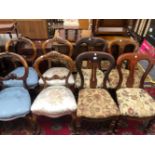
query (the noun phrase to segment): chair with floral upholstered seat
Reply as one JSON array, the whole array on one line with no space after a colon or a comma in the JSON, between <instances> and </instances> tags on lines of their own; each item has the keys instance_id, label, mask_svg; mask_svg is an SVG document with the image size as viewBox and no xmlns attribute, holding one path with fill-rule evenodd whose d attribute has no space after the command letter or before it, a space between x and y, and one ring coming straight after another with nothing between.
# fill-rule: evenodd
<instances>
[{"instance_id":1,"label":"chair with floral upholstered seat","mask_svg":"<svg viewBox=\"0 0 155 155\"><path fill-rule=\"evenodd\" d=\"M117 39L110 42L109 41L108 48L108 52L114 56L115 60L117 60L117 59L120 55L124 53L128 53L137 52L137 51L139 47L139 43L132 39L123 38L125 39ZM119 77L117 69L113 69L110 74L109 77L108 84L108 88L114 89L115 88L116 88L118 83ZM123 77L123 83L122 81L121 87L126 87L126 80L129 73L128 67L127 66L127 62L124 62L124 65L122 65L122 71L123 75L124 79ZM135 78L134 82L134 87L138 87L139 85L139 71L138 69L136 70L137 76L133 77Z\"/></svg>"},{"instance_id":2,"label":"chair with floral upholstered seat","mask_svg":"<svg viewBox=\"0 0 155 155\"><path fill-rule=\"evenodd\" d=\"M5 49L6 51L13 52L19 54L24 57L27 62L29 66L29 70L28 74L27 83L28 87L31 89L35 88L38 84L38 78L37 74L35 70L32 66L37 56L37 50L35 45L34 42L27 38L23 37L19 37L18 39L12 39L7 42L6 41ZM5 85L8 86L23 86L21 81L19 80L7 80L9 81L5 81ZM10 73L8 74L16 74L17 76L21 76L24 72L24 68L20 66L17 67L17 68Z\"/></svg>"},{"instance_id":3,"label":"chair with floral upholstered seat","mask_svg":"<svg viewBox=\"0 0 155 155\"><path fill-rule=\"evenodd\" d=\"M31 100L30 95L27 89L27 84L26 80L28 76L28 65L24 58L21 56L17 54L10 52L4 52L0 53L0 59L7 58L8 63L9 61L13 64L17 62L22 64L21 65L23 66L24 70L23 74L17 77L14 73L8 75L0 76L0 121L8 121L20 118L25 117L25 118L32 118L30 117L26 117L24 116L31 116L27 114L31 113L30 112L31 104ZM12 87L7 87L4 85L4 81L10 79L15 80L19 80L23 82L23 87L16 86Z\"/></svg>"},{"instance_id":4,"label":"chair with floral upholstered seat","mask_svg":"<svg viewBox=\"0 0 155 155\"><path fill-rule=\"evenodd\" d=\"M72 60L69 56L62 54L56 51L52 51L48 53L41 56L37 58L34 64L34 68L35 68L39 76L42 80L43 84L41 85L45 86L43 88L34 101L32 105L31 110L35 117L36 116L46 116L51 118L55 118L60 117L66 115L72 115L73 119L75 118L76 105L76 101L74 96L70 88L70 83L68 82L72 79L69 78L72 73L74 69L74 64ZM52 72L52 74L44 74L42 75L40 68L41 63L45 61L59 61L59 62L64 64L68 70L67 70L66 74L58 74L57 76L57 72ZM50 83L53 83L54 85L50 85ZM54 83L55 80L55 84Z\"/></svg>"},{"instance_id":5,"label":"chair with floral upholstered seat","mask_svg":"<svg viewBox=\"0 0 155 155\"><path fill-rule=\"evenodd\" d=\"M125 117L136 119L142 119L143 121L146 119L147 119L151 120L148 125L146 129L151 125L151 121L154 120L155 116L155 101L143 88L144 81L147 75L153 66L154 62L154 61L150 56L139 53L125 53L127 54L123 54L118 58L117 63L117 67L120 78L117 89L116 93L117 97L117 101L119 106L120 112L122 117L127 118ZM140 81L139 88L135 88L133 87L134 81L135 72L135 68L138 62L142 60L144 60L148 62L148 65L144 73L140 79L138 80ZM126 88L122 88L120 87L123 80L123 74L122 76L121 66L124 61L126 61L127 59L129 67L129 72L126 83L127 87Z\"/></svg>"},{"instance_id":6,"label":"chair with floral upholstered seat","mask_svg":"<svg viewBox=\"0 0 155 155\"><path fill-rule=\"evenodd\" d=\"M76 67L78 72L80 76L81 82L79 90L77 108L77 116L76 125L79 129L80 128L81 122L82 119L101 120L105 120L109 119L113 120L113 117L116 122L118 115L119 117L119 110L115 102L107 90L106 83L108 77L110 72L115 65L115 61L113 57L109 54L104 52L92 51L93 52L88 52L80 54L76 59ZM83 60L90 61L91 63L91 75L89 79L89 86L91 87L84 87L84 81L85 79L82 70L82 61L85 61ZM99 69L98 66L100 66L101 61L109 61L109 67L106 72L103 78L102 79L102 87L98 88L97 85L97 68L101 71L99 72L104 72L101 68Z\"/></svg>"}]
</instances>

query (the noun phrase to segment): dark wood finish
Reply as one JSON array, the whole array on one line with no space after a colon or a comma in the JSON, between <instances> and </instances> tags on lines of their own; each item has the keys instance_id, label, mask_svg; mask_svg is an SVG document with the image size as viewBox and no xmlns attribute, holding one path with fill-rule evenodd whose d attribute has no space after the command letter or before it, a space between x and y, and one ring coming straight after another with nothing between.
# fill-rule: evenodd
<instances>
[{"instance_id":1,"label":"dark wood finish","mask_svg":"<svg viewBox=\"0 0 155 155\"><path fill-rule=\"evenodd\" d=\"M138 61L142 60L146 60L148 61L148 65L140 80L140 84L139 87L142 88L143 88L143 85L146 77L151 69L152 69L154 61L150 56L140 53L125 53L127 54L122 54L117 60L117 67L120 79L119 80L118 87L117 85L118 89L120 87L123 80L123 77L121 69L122 65L124 61L128 61L128 66L129 72L130 72L128 77L127 80L127 84L126 82L127 87L132 87L134 83L134 79L136 64L137 66Z\"/></svg>"},{"instance_id":2,"label":"dark wood finish","mask_svg":"<svg viewBox=\"0 0 155 155\"><path fill-rule=\"evenodd\" d=\"M56 51L52 51L48 53L41 56L37 58L34 64L34 68L35 68L40 78L42 78L42 79L44 83L44 87L48 86L47 85L46 80L55 79L60 79L60 77L56 76L50 78L44 77L42 76L39 66L41 63L41 62L49 60L47 61L57 61L61 63L65 63L66 67L68 68L70 72L68 73L67 77L63 77L66 79L66 86L69 86L68 81L69 76L70 76L74 69L74 63L70 57L66 55L60 53Z\"/></svg>"},{"instance_id":3,"label":"dark wood finish","mask_svg":"<svg viewBox=\"0 0 155 155\"><path fill-rule=\"evenodd\" d=\"M59 37L55 37L51 39L49 39L43 42L42 47L43 53L46 54L47 53L46 50L48 47L48 45L50 45L50 49L54 48L54 50L55 50L59 51L55 48L58 48L56 47L59 46L63 44L64 45L68 47L68 52L67 52L70 57L72 56L73 48L72 44L67 40L63 39ZM55 47L52 46L55 45Z\"/></svg>"},{"instance_id":4,"label":"dark wood finish","mask_svg":"<svg viewBox=\"0 0 155 155\"><path fill-rule=\"evenodd\" d=\"M0 77L0 81L2 84L2 81L12 79L19 80L23 80L25 87L27 87L26 80L28 76L28 65L24 58L18 54L11 52L4 52L0 53L0 59L5 58L9 58L11 62L12 61L14 62L15 60L19 62L23 65L24 69L24 73L23 76L19 77L15 76L17 75L11 74L9 75L4 77Z\"/></svg>"},{"instance_id":5,"label":"dark wood finish","mask_svg":"<svg viewBox=\"0 0 155 155\"><path fill-rule=\"evenodd\" d=\"M121 39L117 39L110 42L109 42L108 46L108 50L110 54L112 54L115 58L117 61L118 56L124 53L132 52L136 52L139 48L139 43L136 41L132 39L123 38Z\"/></svg>"},{"instance_id":6,"label":"dark wood finish","mask_svg":"<svg viewBox=\"0 0 155 155\"><path fill-rule=\"evenodd\" d=\"M34 42L27 38L23 37L19 37L18 39L12 39L6 42L5 47L5 51L6 51L16 52L21 55L29 62L33 63L37 56L37 50L35 45ZM12 47L14 48L11 48Z\"/></svg>"},{"instance_id":7,"label":"dark wood finish","mask_svg":"<svg viewBox=\"0 0 155 155\"><path fill-rule=\"evenodd\" d=\"M73 55L73 59L75 59L80 53L90 51L103 51L105 52L107 47L107 43L104 39L96 37L84 37L86 38L82 38L78 41L77 41L75 45L75 49Z\"/></svg>"},{"instance_id":8,"label":"dark wood finish","mask_svg":"<svg viewBox=\"0 0 155 155\"><path fill-rule=\"evenodd\" d=\"M90 86L92 88L96 88L97 80L96 74L96 70L98 66L101 66L101 61L106 60L108 60L110 64L109 65L106 71L105 76L103 80L103 88L107 89L106 84L106 80L107 82L110 71L114 68L115 64L115 60L114 59L112 55L111 57L111 55L107 53L103 53L98 51L93 51L91 52L83 53L79 55L76 59L76 66L77 70L79 73L81 80L81 85L79 89L82 89L84 84L84 78L81 68L82 70L82 61L86 60L90 62L91 63L92 75L91 73ZM102 71L103 72L105 71L100 68Z\"/></svg>"}]
</instances>

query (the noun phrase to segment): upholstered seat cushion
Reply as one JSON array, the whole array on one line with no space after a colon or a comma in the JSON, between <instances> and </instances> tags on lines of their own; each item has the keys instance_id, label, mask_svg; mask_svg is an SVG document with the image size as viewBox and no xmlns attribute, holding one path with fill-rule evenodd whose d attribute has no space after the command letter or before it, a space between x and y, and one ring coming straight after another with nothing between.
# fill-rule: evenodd
<instances>
[{"instance_id":1,"label":"upholstered seat cushion","mask_svg":"<svg viewBox=\"0 0 155 155\"><path fill-rule=\"evenodd\" d=\"M91 74L92 70L90 69L82 69L83 74L84 78L84 88L90 88L90 82ZM103 87L103 84L104 74L101 70L97 69L96 71L97 83L97 88L99 88ZM80 87L81 81L79 73L78 72L76 78L75 83L75 85L78 89Z\"/></svg>"},{"instance_id":2,"label":"upholstered seat cushion","mask_svg":"<svg viewBox=\"0 0 155 155\"><path fill-rule=\"evenodd\" d=\"M33 67L29 67L29 70L28 77L26 81L27 81L27 85L31 88L35 87L38 83L38 77L37 73L34 69ZM8 87L23 86L23 80L7 80L3 82L4 86ZM10 73L10 74L14 74L18 76L16 77L20 77L23 76L24 72L24 67L19 67L17 68Z\"/></svg>"},{"instance_id":3,"label":"upholstered seat cushion","mask_svg":"<svg viewBox=\"0 0 155 155\"><path fill-rule=\"evenodd\" d=\"M147 117L155 115L155 101L145 90L138 88L122 88L118 90L117 91L117 99L118 101L121 114L126 116L141 117Z\"/></svg>"},{"instance_id":4,"label":"upholstered seat cushion","mask_svg":"<svg viewBox=\"0 0 155 155\"><path fill-rule=\"evenodd\" d=\"M63 67L55 67L48 69L43 75L43 77L53 78L51 80L47 80L47 84L50 85L65 85L65 80L69 72L69 70L67 68ZM74 84L74 82L75 82L72 74L71 74L68 80L69 85L70 84ZM43 81L40 77L39 82L40 85L44 84L43 83Z\"/></svg>"},{"instance_id":5,"label":"upholstered seat cushion","mask_svg":"<svg viewBox=\"0 0 155 155\"><path fill-rule=\"evenodd\" d=\"M108 89L109 88L115 88L118 84L119 80L119 76L118 71L117 69L114 69L110 72L107 84ZM121 89L122 88L128 87L126 85L127 79L129 75L129 70L125 69L122 69L123 76L123 80L121 85ZM138 88L140 83L138 71L136 69L134 79L134 83L133 87L134 87Z\"/></svg>"},{"instance_id":6,"label":"upholstered seat cushion","mask_svg":"<svg viewBox=\"0 0 155 155\"><path fill-rule=\"evenodd\" d=\"M28 92L25 88L21 87L8 87L10 88L6 88L0 91L0 120L7 121L7 120L11 120L16 118L23 117L27 114L28 114L30 110L31 102L30 96Z\"/></svg>"},{"instance_id":7,"label":"upholstered seat cushion","mask_svg":"<svg viewBox=\"0 0 155 155\"><path fill-rule=\"evenodd\" d=\"M73 94L70 89L67 88L63 86L49 86L41 91L39 95L37 97L32 105L31 110L34 114L46 116L51 117L59 117L64 115L69 114L76 110L77 107L75 99Z\"/></svg>"},{"instance_id":8,"label":"upholstered seat cushion","mask_svg":"<svg viewBox=\"0 0 155 155\"><path fill-rule=\"evenodd\" d=\"M104 118L108 117L117 116L119 115L119 110L116 104L108 92L104 89L95 89L88 88L80 90L78 99L77 116L79 117L96 118Z\"/></svg>"}]
</instances>

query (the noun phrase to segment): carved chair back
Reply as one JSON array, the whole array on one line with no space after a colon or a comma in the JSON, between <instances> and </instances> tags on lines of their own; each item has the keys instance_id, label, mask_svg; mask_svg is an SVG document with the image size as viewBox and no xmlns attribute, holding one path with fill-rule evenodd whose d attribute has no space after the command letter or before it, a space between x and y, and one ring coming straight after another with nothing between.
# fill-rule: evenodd
<instances>
[{"instance_id":1,"label":"carved chair back","mask_svg":"<svg viewBox=\"0 0 155 155\"><path fill-rule=\"evenodd\" d=\"M118 57L118 56L124 53L132 52L136 52L138 50L139 46L138 42L135 41L131 39L120 39L118 40L113 40L113 41L109 43L108 48L109 53L113 55L115 59L116 61Z\"/></svg>"},{"instance_id":2,"label":"carved chair back","mask_svg":"<svg viewBox=\"0 0 155 155\"><path fill-rule=\"evenodd\" d=\"M52 50L61 52L60 48L59 50L60 45L65 45L67 47L67 51L65 53L64 48L62 48L63 54L65 54L71 57L72 55L73 48L72 43L69 42L69 41L59 37L55 37L51 39L49 39L43 42L42 47L43 53L45 54L47 53L47 49L50 48L50 52Z\"/></svg>"},{"instance_id":3,"label":"carved chair back","mask_svg":"<svg viewBox=\"0 0 155 155\"><path fill-rule=\"evenodd\" d=\"M120 55L117 60L117 67L119 75L120 79L119 77L119 82L117 88L119 88L120 87L123 80L123 75L121 70L123 62L126 61L128 62L129 76L128 74L126 85L128 87L133 87L134 81L134 77L136 74L135 70L136 72L137 63L142 60L146 60L148 61L148 65L145 71L142 75L140 80L140 83L139 88L143 88L144 83L145 79L147 76L149 72L152 68L155 61L148 55L147 55L140 53L127 53Z\"/></svg>"},{"instance_id":4,"label":"carved chair back","mask_svg":"<svg viewBox=\"0 0 155 155\"><path fill-rule=\"evenodd\" d=\"M66 82L66 86L70 87L69 86L68 79L71 74L74 70L74 63L72 59L68 56L60 53L56 51L52 51L48 53L41 56L37 58L34 64L34 67L37 72L39 76L43 81L44 83L44 87L48 86L47 85L47 80L58 79L60 79L60 77L59 77L56 75L55 75L51 77L44 77L41 72L40 68L40 64L43 62L48 61L53 61L53 62L57 61L63 64L69 69L69 73L68 73L67 77L63 77L63 80L64 78Z\"/></svg>"},{"instance_id":5,"label":"carved chair back","mask_svg":"<svg viewBox=\"0 0 155 155\"><path fill-rule=\"evenodd\" d=\"M90 84L90 88L96 88L97 84L97 78L96 71L98 67L104 74L103 84L103 88L107 89L106 82L108 79L109 74L111 70L115 67L115 61L113 57L113 56L108 53L97 51L93 51L91 52L81 53L76 59L76 66L77 70L79 73L81 80L81 85L79 89L82 89L84 86L84 76L82 72L82 62L86 60L87 61L91 62L91 73ZM109 63L109 65L105 73L100 66L99 68L100 65L101 67L101 61L108 61Z\"/></svg>"},{"instance_id":6,"label":"carved chair back","mask_svg":"<svg viewBox=\"0 0 155 155\"><path fill-rule=\"evenodd\" d=\"M12 73L5 76L0 76L0 83L2 87L3 85L3 81L6 80L14 79L15 80L23 80L24 85L27 89L27 85L26 80L28 76L28 65L24 58L18 54L11 52L3 52L1 53L0 54L0 59L3 60L1 59L7 58L7 60L10 59L8 60L13 62L11 63L19 62L23 65L24 69L24 72L22 76L21 77L17 77L16 75Z\"/></svg>"},{"instance_id":7,"label":"carved chair back","mask_svg":"<svg viewBox=\"0 0 155 155\"><path fill-rule=\"evenodd\" d=\"M5 51L16 52L16 53L21 55L25 58L28 63L33 64L35 59L36 59L37 55L37 49L35 43L29 39L25 37L20 37L17 39L12 39L7 42L6 41L5 47Z\"/></svg>"}]
</instances>

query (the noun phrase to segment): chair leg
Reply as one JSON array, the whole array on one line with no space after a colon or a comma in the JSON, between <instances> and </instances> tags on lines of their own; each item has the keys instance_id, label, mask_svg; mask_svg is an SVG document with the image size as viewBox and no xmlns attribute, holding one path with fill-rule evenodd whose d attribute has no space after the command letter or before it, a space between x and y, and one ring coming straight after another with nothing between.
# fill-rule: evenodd
<instances>
[{"instance_id":1,"label":"chair leg","mask_svg":"<svg viewBox=\"0 0 155 155\"><path fill-rule=\"evenodd\" d=\"M155 120L155 118L151 118L153 119L150 119L147 125L144 129L144 134L147 134L148 132L148 131L152 125Z\"/></svg>"},{"instance_id":2,"label":"chair leg","mask_svg":"<svg viewBox=\"0 0 155 155\"><path fill-rule=\"evenodd\" d=\"M76 117L76 125L75 123L76 134L80 134L81 126L81 119L78 117Z\"/></svg>"},{"instance_id":3,"label":"chair leg","mask_svg":"<svg viewBox=\"0 0 155 155\"><path fill-rule=\"evenodd\" d=\"M75 133L76 129L76 112L74 112L71 114L72 120L71 121L71 125L72 133Z\"/></svg>"},{"instance_id":4,"label":"chair leg","mask_svg":"<svg viewBox=\"0 0 155 155\"><path fill-rule=\"evenodd\" d=\"M41 130L37 122L37 116L32 114L28 116L27 119L27 120L31 127L33 131L33 134L37 135L40 134Z\"/></svg>"}]
</instances>

